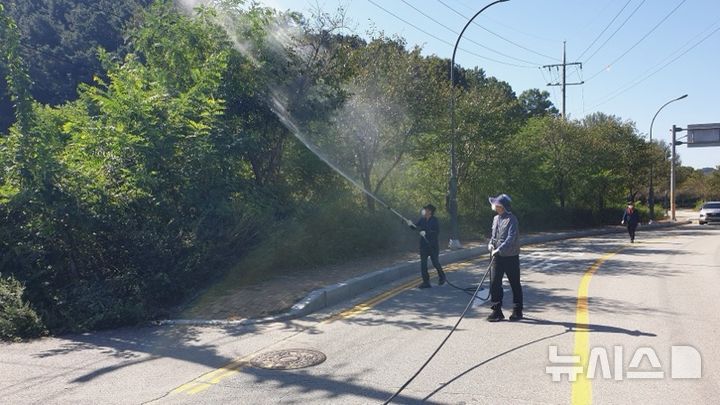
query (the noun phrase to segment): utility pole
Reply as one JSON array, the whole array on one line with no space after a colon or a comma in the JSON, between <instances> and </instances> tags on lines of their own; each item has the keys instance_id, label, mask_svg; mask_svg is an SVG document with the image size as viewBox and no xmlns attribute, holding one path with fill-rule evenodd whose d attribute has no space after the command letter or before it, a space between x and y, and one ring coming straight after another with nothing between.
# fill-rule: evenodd
<instances>
[{"instance_id":1,"label":"utility pole","mask_svg":"<svg viewBox=\"0 0 720 405\"><path fill-rule=\"evenodd\" d=\"M562 64L557 64L545 65L541 68L547 68L549 72L553 68L562 68L561 81L554 83L548 83L547 86L562 86L562 115L564 119L567 119L566 110L566 87L572 85L580 85L584 84L584 81L572 83L566 83L567 76L566 71L567 66L575 65L579 65L582 70L582 62L575 62L567 63L566 58L566 41L563 41L563 49Z\"/></svg>"}]
</instances>

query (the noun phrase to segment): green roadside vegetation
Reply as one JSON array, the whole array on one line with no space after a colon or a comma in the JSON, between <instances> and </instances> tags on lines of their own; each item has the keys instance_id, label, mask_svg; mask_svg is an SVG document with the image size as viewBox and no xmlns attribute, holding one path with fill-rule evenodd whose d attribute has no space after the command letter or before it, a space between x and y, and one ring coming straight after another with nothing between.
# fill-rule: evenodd
<instances>
[{"instance_id":1,"label":"green roadside vegetation","mask_svg":"<svg viewBox=\"0 0 720 405\"><path fill-rule=\"evenodd\" d=\"M297 129L349 175L411 218L423 204L434 203L445 222L449 140L449 59L423 55L420 48L408 47L402 38L374 31L363 38L346 31L343 13L306 15L264 8L237 0L220 0L194 10L179 10L172 2L60 0L41 5L19 1L0 6L0 214L0 338L7 339L115 327L163 317L221 279L242 285L288 271L414 248L415 240L396 217L357 190L302 144L291 130ZM463 235L485 235L491 216L486 197L503 192L510 194L526 231L616 224L628 198L645 203L650 164L654 164L657 201L667 192L669 165L668 145L648 142L630 120L597 112L576 120L563 121L543 90L530 89L519 92L479 67L456 66L460 221ZM720 173L681 168L677 177L685 200L720 198ZM57 77L48 60L62 59L62 78ZM292 120L277 116L279 101Z\"/></svg>"}]
</instances>

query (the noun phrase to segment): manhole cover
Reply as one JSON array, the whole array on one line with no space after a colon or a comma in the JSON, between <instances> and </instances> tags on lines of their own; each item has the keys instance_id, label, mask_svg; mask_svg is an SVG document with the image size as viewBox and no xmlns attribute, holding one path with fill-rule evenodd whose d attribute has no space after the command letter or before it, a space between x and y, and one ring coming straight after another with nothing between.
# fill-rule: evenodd
<instances>
[{"instance_id":1,"label":"manhole cover","mask_svg":"<svg viewBox=\"0 0 720 405\"><path fill-rule=\"evenodd\" d=\"M326 356L321 352L315 350L305 349L288 349L264 353L254 358L250 363L257 368L282 370L296 369L314 366L326 361Z\"/></svg>"}]
</instances>

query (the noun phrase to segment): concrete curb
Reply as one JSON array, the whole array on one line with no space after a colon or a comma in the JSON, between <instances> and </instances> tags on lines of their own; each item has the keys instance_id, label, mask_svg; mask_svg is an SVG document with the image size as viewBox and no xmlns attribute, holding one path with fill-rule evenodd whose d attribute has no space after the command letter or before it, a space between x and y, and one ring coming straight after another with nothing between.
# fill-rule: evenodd
<instances>
[{"instance_id":1,"label":"concrete curb","mask_svg":"<svg viewBox=\"0 0 720 405\"><path fill-rule=\"evenodd\" d=\"M413 260L356 277L312 291L304 298L291 307L289 311L279 315L262 318L234 320L205 320L185 319L156 321L155 325L192 325L215 326L240 326L292 320L341 303L349 300L378 287L392 283L400 279L416 275L418 271L419 260ZM521 246L561 240L626 232L624 227L613 226L579 231L570 231L524 237L520 239ZM440 253L440 261L444 265L477 257L487 254L486 245L472 248L453 251L447 250ZM676 222L657 222L653 224L643 226L642 229L656 229L689 224L693 221L680 221Z\"/></svg>"}]
</instances>

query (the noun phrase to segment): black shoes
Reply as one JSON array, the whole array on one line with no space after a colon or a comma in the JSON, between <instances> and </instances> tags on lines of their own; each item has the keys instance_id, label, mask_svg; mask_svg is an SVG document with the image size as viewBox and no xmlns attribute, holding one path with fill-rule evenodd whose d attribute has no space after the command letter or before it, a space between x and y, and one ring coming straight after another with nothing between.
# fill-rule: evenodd
<instances>
[{"instance_id":1,"label":"black shoes","mask_svg":"<svg viewBox=\"0 0 720 405\"><path fill-rule=\"evenodd\" d=\"M496 322L504 320L505 318L500 306L494 306L490 308L492 308L493 312L487 317L487 321L490 322Z\"/></svg>"},{"instance_id":2,"label":"black shoes","mask_svg":"<svg viewBox=\"0 0 720 405\"><path fill-rule=\"evenodd\" d=\"M447 280L445 273L441 271L440 273L439 271L439 276L438 285L441 286L445 284Z\"/></svg>"},{"instance_id":3,"label":"black shoes","mask_svg":"<svg viewBox=\"0 0 720 405\"><path fill-rule=\"evenodd\" d=\"M512 314L509 318L510 321L518 321L522 319L523 317L522 309L514 309Z\"/></svg>"},{"instance_id":4,"label":"black shoes","mask_svg":"<svg viewBox=\"0 0 720 405\"><path fill-rule=\"evenodd\" d=\"M423 289L431 288L431 286L429 282L423 282L416 288Z\"/></svg>"}]
</instances>

